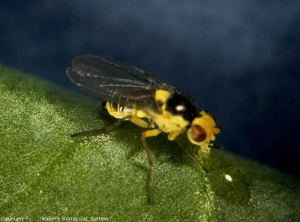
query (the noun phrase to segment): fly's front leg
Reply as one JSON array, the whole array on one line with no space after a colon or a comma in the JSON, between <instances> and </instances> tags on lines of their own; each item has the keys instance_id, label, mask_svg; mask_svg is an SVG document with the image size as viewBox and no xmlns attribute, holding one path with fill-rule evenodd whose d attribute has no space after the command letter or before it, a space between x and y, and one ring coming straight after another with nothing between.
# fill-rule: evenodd
<instances>
[{"instance_id":1,"label":"fly's front leg","mask_svg":"<svg viewBox=\"0 0 300 222\"><path fill-rule=\"evenodd\" d=\"M151 129L153 130L148 130L142 133L142 139L143 145L145 149L147 155L148 165L148 170L147 187L147 203L150 204L152 203L151 196L151 190L152 174L152 170L153 164L150 150L147 144L145 139L148 137L151 137L156 136L161 133L161 130L157 129Z\"/></svg>"},{"instance_id":2,"label":"fly's front leg","mask_svg":"<svg viewBox=\"0 0 300 222\"><path fill-rule=\"evenodd\" d=\"M176 137L182 132L178 131L175 131L177 132L172 132L168 134L168 140L172 141L176 139Z\"/></svg>"}]
</instances>

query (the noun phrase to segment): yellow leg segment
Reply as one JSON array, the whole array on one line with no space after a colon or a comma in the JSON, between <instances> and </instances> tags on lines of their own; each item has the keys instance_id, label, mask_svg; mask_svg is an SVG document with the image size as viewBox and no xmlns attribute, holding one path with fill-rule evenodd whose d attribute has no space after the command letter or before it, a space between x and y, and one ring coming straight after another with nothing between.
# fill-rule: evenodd
<instances>
[{"instance_id":1,"label":"yellow leg segment","mask_svg":"<svg viewBox=\"0 0 300 222\"><path fill-rule=\"evenodd\" d=\"M175 140L175 138L181 133L179 132L173 132L168 134L168 139L171 141Z\"/></svg>"},{"instance_id":2,"label":"yellow leg segment","mask_svg":"<svg viewBox=\"0 0 300 222\"><path fill-rule=\"evenodd\" d=\"M145 149L147 155L148 165L148 171L147 188L147 203L150 204L152 203L151 192L152 174L152 170L153 164L150 150L146 142L145 138L150 137L156 136L161 133L161 130L157 129L150 129L152 130L148 130L142 133L142 139L143 145Z\"/></svg>"},{"instance_id":3,"label":"yellow leg segment","mask_svg":"<svg viewBox=\"0 0 300 222\"><path fill-rule=\"evenodd\" d=\"M156 136L161 133L161 130L157 129L151 129L153 130L148 130L142 133L142 137L144 138Z\"/></svg>"},{"instance_id":4,"label":"yellow leg segment","mask_svg":"<svg viewBox=\"0 0 300 222\"><path fill-rule=\"evenodd\" d=\"M143 128L148 128L150 127L149 123L139 118L135 117L131 117L129 120L135 124Z\"/></svg>"}]
</instances>

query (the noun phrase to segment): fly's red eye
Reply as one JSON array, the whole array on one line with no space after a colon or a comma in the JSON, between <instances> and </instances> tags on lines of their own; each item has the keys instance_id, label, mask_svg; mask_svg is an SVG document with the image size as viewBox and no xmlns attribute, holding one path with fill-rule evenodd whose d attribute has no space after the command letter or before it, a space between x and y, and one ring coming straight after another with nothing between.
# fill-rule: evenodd
<instances>
[{"instance_id":1,"label":"fly's red eye","mask_svg":"<svg viewBox=\"0 0 300 222\"><path fill-rule=\"evenodd\" d=\"M197 142L201 142L205 140L207 135L204 129L199 125L193 125L191 128L191 135L192 139L196 141Z\"/></svg>"}]
</instances>

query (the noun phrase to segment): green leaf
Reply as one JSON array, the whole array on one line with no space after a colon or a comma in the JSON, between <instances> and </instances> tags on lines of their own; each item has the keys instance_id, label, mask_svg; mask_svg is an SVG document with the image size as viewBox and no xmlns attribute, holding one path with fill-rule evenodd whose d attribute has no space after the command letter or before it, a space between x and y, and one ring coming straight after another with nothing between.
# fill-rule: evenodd
<instances>
[{"instance_id":1,"label":"green leaf","mask_svg":"<svg viewBox=\"0 0 300 222\"><path fill-rule=\"evenodd\" d=\"M0 65L0 130L0 222L13 218L33 221L42 220L97 221L103 220L126 221L290 221L299 220L299 181L269 168L232 155L220 150L213 150L210 156L201 155L200 161L209 169L208 174L187 156L177 143L167 141L166 134L147 139L154 161L152 189L153 204L149 206L146 202L147 158L139 136L143 129L126 122L113 131L95 136L71 139L70 134L86 130L102 128L114 123L114 119L101 110L101 102L69 91L54 84ZM183 134L180 139L186 147L195 154L198 148L189 143ZM224 178L226 174L232 176L232 183Z\"/></svg>"}]
</instances>

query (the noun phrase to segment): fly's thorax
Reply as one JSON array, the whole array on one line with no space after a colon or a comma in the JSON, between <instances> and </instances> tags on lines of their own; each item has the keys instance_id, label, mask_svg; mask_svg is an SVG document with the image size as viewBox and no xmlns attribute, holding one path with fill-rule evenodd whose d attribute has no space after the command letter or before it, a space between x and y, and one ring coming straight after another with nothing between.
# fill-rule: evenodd
<instances>
[{"instance_id":1,"label":"fly's thorax","mask_svg":"<svg viewBox=\"0 0 300 222\"><path fill-rule=\"evenodd\" d=\"M110 115L111 115L116 118L121 119L125 119L133 114L134 111L135 113L135 109L130 107L115 103L111 102L106 102L106 108Z\"/></svg>"},{"instance_id":2,"label":"fly's thorax","mask_svg":"<svg viewBox=\"0 0 300 222\"><path fill-rule=\"evenodd\" d=\"M186 131L187 126L191 123L190 122L186 120L180 115L173 115L167 111L164 111L160 114L155 114L152 116L152 120L155 122L159 129L166 133L175 132L181 133Z\"/></svg>"},{"instance_id":3,"label":"fly's thorax","mask_svg":"<svg viewBox=\"0 0 300 222\"><path fill-rule=\"evenodd\" d=\"M157 103L160 107L160 114L153 114L153 119L160 129L164 132L184 132L191 123L197 114L197 110L196 107L187 97L176 92L172 93L168 91L162 90L157 90L155 96Z\"/></svg>"},{"instance_id":4,"label":"fly's thorax","mask_svg":"<svg viewBox=\"0 0 300 222\"><path fill-rule=\"evenodd\" d=\"M210 141L214 141L216 139L215 135L220 133L220 129L216 126L216 124L215 120L213 116L210 112L203 110L199 112L199 114L192 122L188 130L187 135L191 143L198 145L199 145L204 148L207 148L210 142Z\"/></svg>"},{"instance_id":5,"label":"fly's thorax","mask_svg":"<svg viewBox=\"0 0 300 222\"><path fill-rule=\"evenodd\" d=\"M183 119L184 119L191 122L194 118L198 115L196 105L188 98L184 95L180 94L176 92L172 93L164 90L157 90L155 96L155 98L158 104L159 104L162 111L166 111L170 113L172 115L179 115L183 117Z\"/></svg>"}]
</instances>

